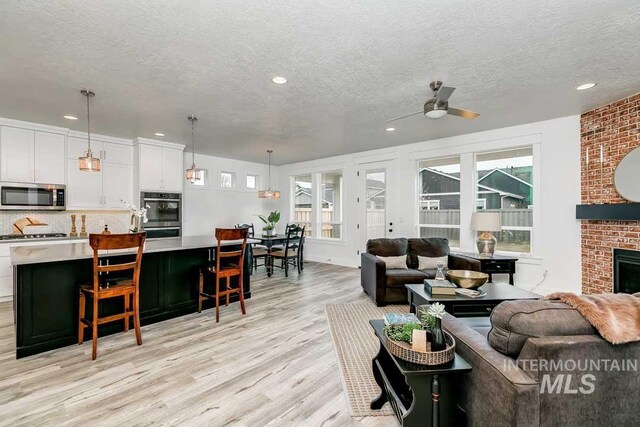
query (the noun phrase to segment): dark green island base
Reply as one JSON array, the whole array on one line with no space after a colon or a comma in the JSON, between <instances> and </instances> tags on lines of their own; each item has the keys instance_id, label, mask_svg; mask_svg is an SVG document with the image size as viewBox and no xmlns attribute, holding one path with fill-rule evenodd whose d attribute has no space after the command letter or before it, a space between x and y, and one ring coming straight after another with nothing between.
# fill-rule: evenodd
<instances>
[{"instance_id":1,"label":"dark green island base","mask_svg":"<svg viewBox=\"0 0 640 427\"><path fill-rule=\"evenodd\" d=\"M16 321L16 357L20 358L77 343L78 309L78 285L92 282L92 258L27 263L14 265L14 301ZM215 246L189 249L165 250L143 254L140 282L141 325L145 325L192 313L197 311L199 268L208 263L215 251ZM101 301L100 316L123 311L123 298ZM100 325L99 337L123 331L123 321ZM250 263L246 259L244 265L244 299L250 298ZM109 255L101 259L116 264L135 257L126 255ZM85 340L91 340L88 327L85 331ZM213 301L206 301L204 307L209 308L214 305ZM91 315L91 305L87 304L87 315ZM235 302L239 298L235 295L230 300ZM38 247L29 247L32 251ZM212 294L214 285L210 290Z\"/></svg>"}]
</instances>

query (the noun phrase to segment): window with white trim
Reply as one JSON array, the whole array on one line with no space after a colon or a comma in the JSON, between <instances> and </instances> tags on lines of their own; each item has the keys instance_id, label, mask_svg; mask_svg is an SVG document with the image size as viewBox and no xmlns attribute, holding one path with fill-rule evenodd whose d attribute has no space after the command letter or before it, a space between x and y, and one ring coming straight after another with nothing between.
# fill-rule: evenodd
<instances>
[{"instance_id":1,"label":"window with white trim","mask_svg":"<svg viewBox=\"0 0 640 427\"><path fill-rule=\"evenodd\" d=\"M446 158L421 161L418 164L418 180L419 184L418 193L418 205L419 237L444 237L448 239L451 247L460 248L460 156Z\"/></svg>"},{"instance_id":2,"label":"window with white trim","mask_svg":"<svg viewBox=\"0 0 640 427\"><path fill-rule=\"evenodd\" d=\"M196 174L196 175L198 179L193 182L187 180L187 184L192 187L197 188L204 188L208 187L208 178L209 180L208 171L205 169L197 169Z\"/></svg>"},{"instance_id":3,"label":"window with white trim","mask_svg":"<svg viewBox=\"0 0 640 427\"><path fill-rule=\"evenodd\" d=\"M312 175L294 176L292 193L293 197L293 215L290 221L306 228L305 229L305 236L312 236L313 211L315 204L313 201L314 197L312 185Z\"/></svg>"},{"instance_id":4,"label":"window with white trim","mask_svg":"<svg viewBox=\"0 0 640 427\"><path fill-rule=\"evenodd\" d=\"M257 190L258 186L258 175L248 174L246 175L245 184L245 189L250 190Z\"/></svg>"},{"instance_id":5,"label":"window with white trim","mask_svg":"<svg viewBox=\"0 0 640 427\"><path fill-rule=\"evenodd\" d=\"M532 250L534 190L533 171L533 147L515 149L477 154L476 159L477 197L486 200L483 210L490 212L500 212L502 221L502 231L494 234L498 241L496 251L530 254Z\"/></svg>"},{"instance_id":6,"label":"window with white trim","mask_svg":"<svg viewBox=\"0 0 640 427\"><path fill-rule=\"evenodd\" d=\"M341 172L334 172L330 173L322 173L320 178L321 188L321 207L319 219L321 234L317 237L332 239L340 239L342 235L342 194L343 180Z\"/></svg>"},{"instance_id":7,"label":"window with white trim","mask_svg":"<svg viewBox=\"0 0 640 427\"><path fill-rule=\"evenodd\" d=\"M235 188L235 173L233 172L227 172L223 171L221 172L220 173L220 188L225 189L231 189Z\"/></svg>"}]
</instances>

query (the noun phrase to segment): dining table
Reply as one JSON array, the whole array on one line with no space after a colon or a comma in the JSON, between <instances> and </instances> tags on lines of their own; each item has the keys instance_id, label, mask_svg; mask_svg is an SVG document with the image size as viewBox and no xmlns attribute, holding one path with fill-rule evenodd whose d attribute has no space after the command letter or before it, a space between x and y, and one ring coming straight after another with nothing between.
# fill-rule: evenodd
<instances>
[{"instance_id":1,"label":"dining table","mask_svg":"<svg viewBox=\"0 0 640 427\"><path fill-rule=\"evenodd\" d=\"M265 265L267 272L268 277L272 277L273 269L271 262L271 258L270 254L273 247L286 244L287 236L286 234L276 234L271 236L263 235L254 235L251 239L259 241L256 244L264 246L267 248L267 252L268 254L265 260Z\"/></svg>"}]
</instances>

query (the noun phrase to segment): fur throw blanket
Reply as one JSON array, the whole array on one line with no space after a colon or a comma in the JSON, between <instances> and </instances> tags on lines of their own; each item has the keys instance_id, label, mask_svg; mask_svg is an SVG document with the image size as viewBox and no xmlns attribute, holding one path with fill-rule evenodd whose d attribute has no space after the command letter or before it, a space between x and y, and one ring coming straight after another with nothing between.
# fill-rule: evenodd
<instances>
[{"instance_id":1,"label":"fur throw blanket","mask_svg":"<svg viewBox=\"0 0 640 427\"><path fill-rule=\"evenodd\" d=\"M577 295L565 292L558 292L546 296L544 300L559 300L578 310L583 317L594 327L598 330L603 339L613 344L622 344L631 342L640 341L640 293L632 294L615 294Z\"/></svg>"}]
</instances>

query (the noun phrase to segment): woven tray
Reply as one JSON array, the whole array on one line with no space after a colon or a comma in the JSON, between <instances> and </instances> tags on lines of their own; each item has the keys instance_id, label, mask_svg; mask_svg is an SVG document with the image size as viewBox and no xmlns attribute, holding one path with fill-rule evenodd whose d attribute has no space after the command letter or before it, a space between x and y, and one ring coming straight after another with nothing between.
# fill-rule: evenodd
<instances>
[{"instance_id":1,"label":"woven tray","mask_svg":"<svg viewBox=\"0 0 640 427\"><path fill-rule=\"evenodd\" d=\"M409 343L393 340L388 337L385 330L385 343L390 353L399 358L408 362L424 365L439 365L444 364L454 359L455 355L455 339L448 333L443 331L447 345L445 350L434 352L426 352L426 353L414 351ZM429 341L426 346L430 347Z\"/></svg>"}]
</instances>

